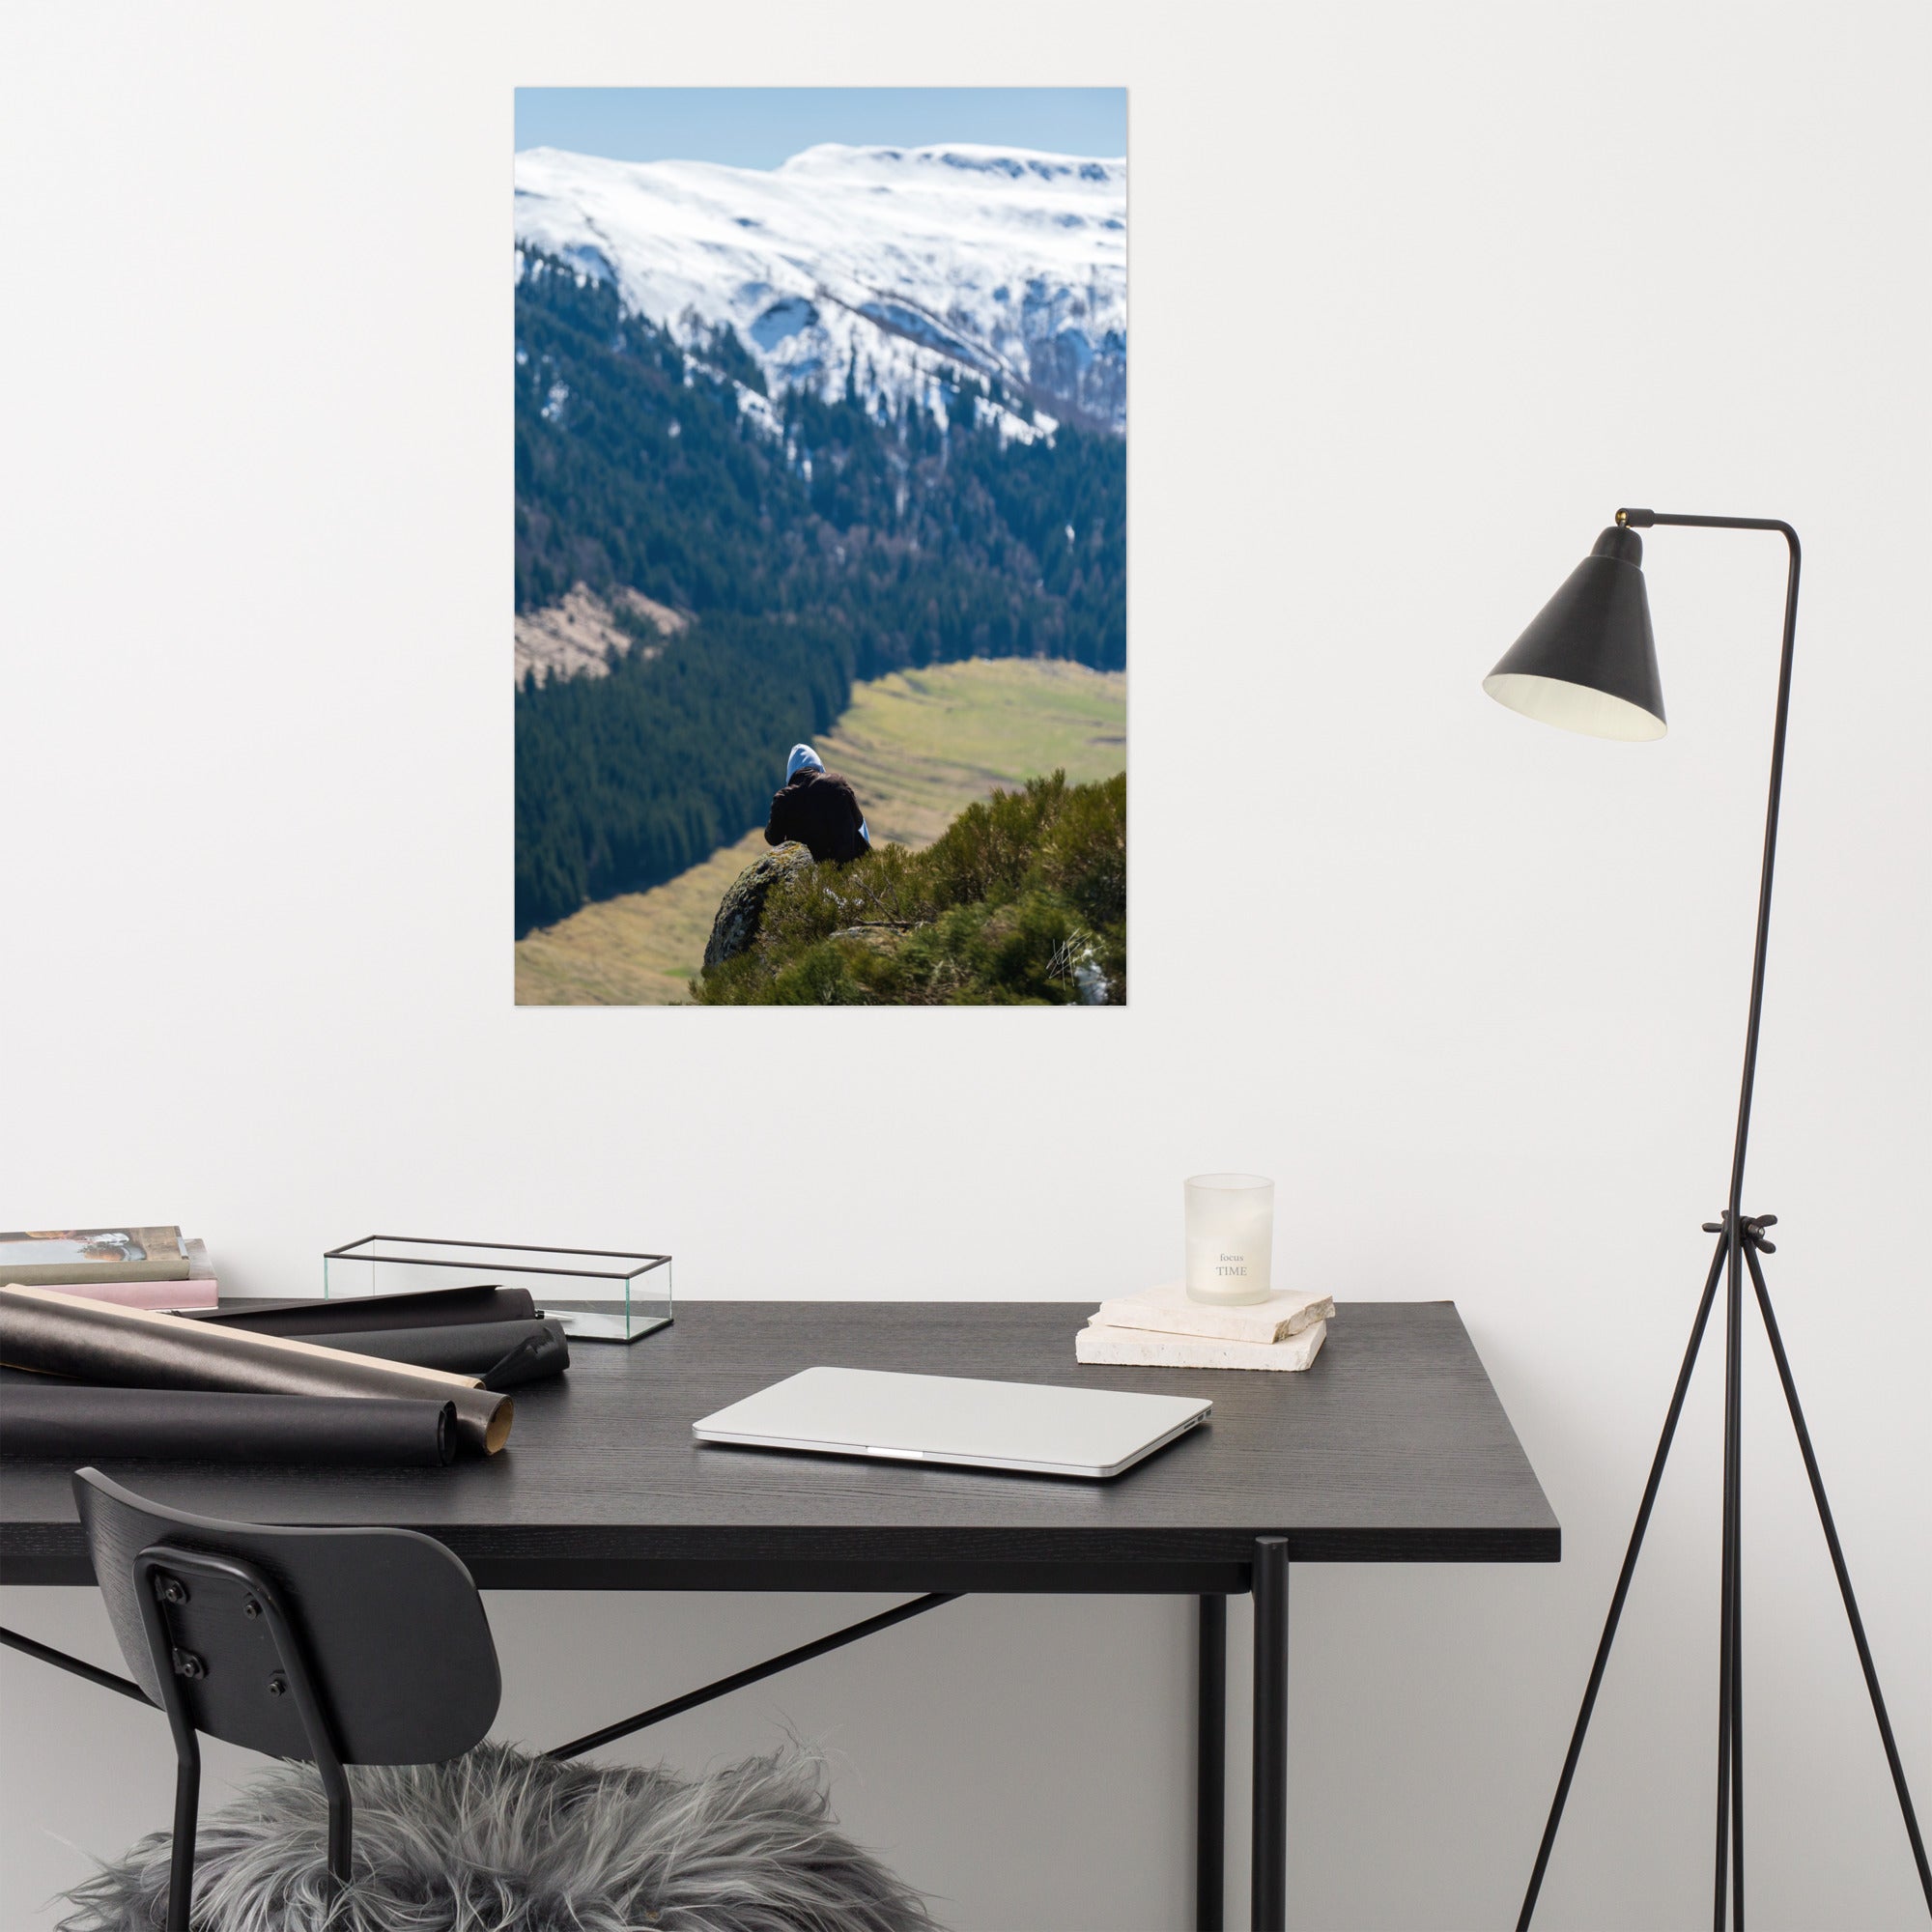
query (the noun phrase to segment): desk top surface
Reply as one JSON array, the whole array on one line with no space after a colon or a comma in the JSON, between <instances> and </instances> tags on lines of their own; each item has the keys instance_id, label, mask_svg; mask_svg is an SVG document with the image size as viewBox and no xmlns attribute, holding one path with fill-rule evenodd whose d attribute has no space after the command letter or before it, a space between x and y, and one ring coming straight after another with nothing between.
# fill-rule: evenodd
<instances>
[{"instance_id":1,"label":"desk top surface","mask_svg":"<svg viewBox=\"0 0 1932 1932\"><path fill-rule=\"evenodd\" d=\"M711 1302L683 1306L673 1325L630 1347L578 1343L566 1377L517 1391L514 1433L501 1455L439 1470L304 1469L117 1463L109 1470L136 1491L205 1515L284 1523L404 1525L428 1532L457 1551L483 1587L1242 1591L1256 1535L1286 1535L1293 1560L1556 1561L1560 1528L1452 1302L1342 1304L1318 1361L1301 1374L1081 1367L1071 1350L1090 1304ZM1212 1420L1111 1482L1032 1477L697 1444L692 1422L798 1370L817 1363L1181 1394L1213 1401ZM0 1581L81 1584L91 1580L66 1471L53 1463L0 1462Z\"/></svg>"}]
</instances>

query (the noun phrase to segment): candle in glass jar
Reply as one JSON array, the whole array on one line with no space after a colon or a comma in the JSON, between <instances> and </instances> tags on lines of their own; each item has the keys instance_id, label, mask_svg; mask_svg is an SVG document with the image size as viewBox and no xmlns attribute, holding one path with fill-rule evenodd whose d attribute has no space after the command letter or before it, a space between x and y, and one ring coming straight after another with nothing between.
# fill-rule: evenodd
<instances>
[{"instance_id":1,"label":"candle in glass jar","mask_svg":"<svg viewBox=\"0 0 1932 1932\"><path fill-rule=\"evenodd\" d=\"M1256 1175L1221 1173L1194 1176L1185 1180L1185 1285L1190 1299L1224 1305L1257 1303L1270 1294L1274 1181Z\"/></svg>"}]
</instances>

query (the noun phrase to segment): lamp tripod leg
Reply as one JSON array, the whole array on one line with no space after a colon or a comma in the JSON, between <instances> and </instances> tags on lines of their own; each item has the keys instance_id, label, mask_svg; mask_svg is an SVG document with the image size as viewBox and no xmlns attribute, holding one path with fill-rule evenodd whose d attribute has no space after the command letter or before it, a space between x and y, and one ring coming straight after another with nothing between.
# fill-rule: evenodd
<instances>
[{"instance_id":1,"label":"lamp tripod leg","mask_svg":"<svg viewBox=\"0 0 1932 1932\"><path fill-rule=\"evenodd\" d=\"M1736 1900L1732 1926L1743 1932L1743 1812L1741 1739L1741 1420L1742 1262L1739 1218L1725 1215L1726 1331L1719 1694L1719 1730L1713 1932L1725 1932L1727 1896Z\"/></svg>"},{"instance_id":2,"label":"lamp tripod leg","mask_svg":"<svg viewBox=\"0 0 1932 1932\"><path fill-rule=\"evenodd\" d=\"M1744 1820L1742 1590L1742 1489L1743 1452L1742 1434L1743 1273L1741 1250L1734 1250L1732 1262L1732 1317L1737 1340L1731 1370L1728 1455L1731 1465L1731 1644L1732 1665L1730 1683L1731 1825L1733 1924L1737 1932L1745 1929L1745 1848Z\"/></svg>"},{"instance_id":3,"label":"lamp tripod leg","mask_svg":"<svg viewBox=\"0 0 1932 1932\"><path fill-rule=\"evenodd\" d=\"M1602 1634L1518 1921L1518 1932L1528 1932L1538 1897L1656 1497L1704 1335L1728 1250L1728 1238L1719 1241L1704 1285L1695 1319Z\"/></svg>"},{"instance_id":4,"label":"lamp tripod leg","mask_svg":"<svg viewBox=\"0 0 1932 1932\"><path fill-rule=\"evenodd\" d=\"M1932 1871L1912 1801L1823 1482L1755 1248L1747 1244L1745 1255L1776 1365L1788 1406L1859 1657L1928 1910L1932 1914Z\"/></svg>"}]
</instances>

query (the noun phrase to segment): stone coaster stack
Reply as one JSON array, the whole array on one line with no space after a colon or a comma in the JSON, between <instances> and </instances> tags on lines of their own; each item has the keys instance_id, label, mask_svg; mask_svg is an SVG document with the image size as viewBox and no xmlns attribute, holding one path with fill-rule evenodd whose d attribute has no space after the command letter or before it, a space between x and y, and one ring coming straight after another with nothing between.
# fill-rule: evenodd
<instances>
[{"instance_id":1,"label":"stone coaster stack","mask_svg":"<svg viewBox=\"0 0 1932 1932\"><path fill-rule=\"evenodd\" d=\"M1253 1304L1231 1306L1192 1301L1178 1281L1101 1304L1076 1338L1076 1360L1082 1364L1292 1371L1306 1369L1321 1351L1335 1306L1329 1294L1314 1293L1282 1293Z\"/></svg>"}]
</instances>

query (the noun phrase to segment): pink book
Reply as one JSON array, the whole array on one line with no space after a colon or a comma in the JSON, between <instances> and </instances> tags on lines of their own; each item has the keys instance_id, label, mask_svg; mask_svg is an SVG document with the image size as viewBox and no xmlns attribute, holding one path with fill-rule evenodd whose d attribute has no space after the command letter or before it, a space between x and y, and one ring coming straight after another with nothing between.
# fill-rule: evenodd
<instances>
[{"instance_id":1,"label":"pink book","mask_svg":"<svg viewBox=\"0 0 1932 1932\"><path fill-rule=\"evenodd\" d=\"M156 1311L213 1308L217 1305L218 1284L212 1276L172 1282L60 1283L58 1292L117 1306Z\"/></svg>"}]
</instances>

